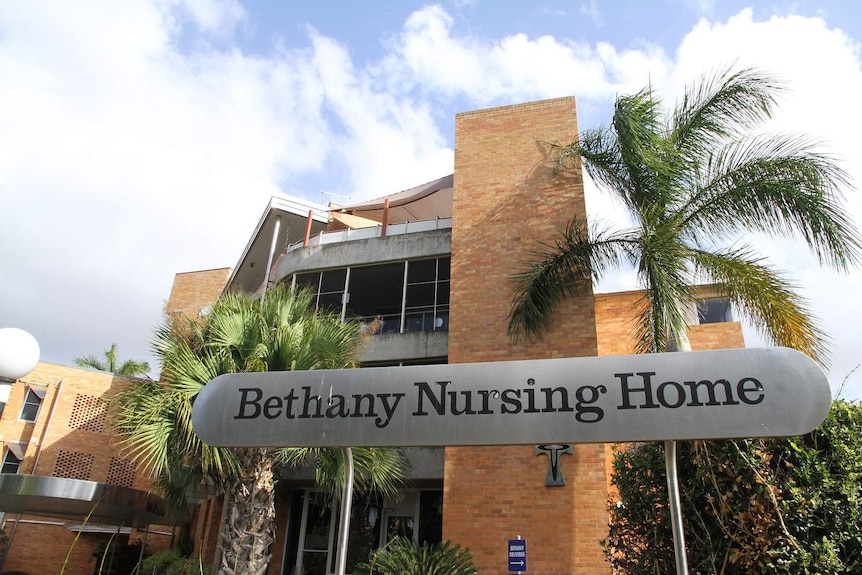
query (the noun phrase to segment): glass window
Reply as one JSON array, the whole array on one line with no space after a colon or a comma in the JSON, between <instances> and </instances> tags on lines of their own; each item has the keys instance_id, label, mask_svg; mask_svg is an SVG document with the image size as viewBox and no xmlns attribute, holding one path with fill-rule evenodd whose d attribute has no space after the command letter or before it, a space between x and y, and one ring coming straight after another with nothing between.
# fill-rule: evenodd
<instances>
[{"instance_id":1,"label":"glass window","mask_svg":"<svg viewBox=\"0 0 862 575\"><path fill-rule=\"evenodd\" d=\"M397 262L377 265L353 267L345 268L298 274L294 277L297 287L309 287L315 295L315 305L321 309L340 314L343 306L346 311L346 316L360 320L366 334L410 332L448 330L450 277L450 258L444 258ZM405 265L407 278L407 285L405 290Z\"/></svg>"},{"instance_id":2,"label":"glass window","mask_svg":"<svg viewBox=\"0 0 862 575\"><path fill-rule=\"evenodd\" d=\"M320 309L340 315L343 301L347 268L300 274L296 274L296 286L300 288L309 287L314 295L314 304Z\"/></svg>"},{"instance_id":3,"label":"glass window","mask_svg":"<svg viewBox=\"0 0 862 575\"><path fill-rule=\"evenodd\" d=\"M406 292L405 312L405 331L409 332L418 331L435 331L448 329L449 286L450 264L450 258L441 258L437 259L412 261L408 261L408 284Z\"/></svg>"},{"instance_id":4,"label":"glass window","mask_svg":"<svg viewBox=\"0 0 862 575\"><path fill-rule=\"evenodd\" d=\"M14 474L19 472L22 460L17 457L12 451L13 450L7 448L0 471L0 473L5 473Z\"/></svg>"},{"instance_id":5,"label":"glass window","mask_svg":"<svg viewBox=\"0 0 862 575\"><path fill-rule=\"evenodd\" d=\"M699 323L703 324L727 322L733 321L730 302L728 299L709 299L698 302L698 315Z\"/></svg>"},{"instance_id":6,"label":"glass window","mask_svg":"<svg viewBox=\"0 0 862 575\"><path fill-rule=\"evenodd\" d=\"M21 410L20 419L26 421L32 422L36 420L42 401L42 397L44 396L44 392L40 394L35 392L32 388L28 388L24 403Z\"/></svg>"},{"instance_id":7,"label":"glass window","mask_svg":"<svg viewBox=\"0 0 862 575\"><path fill-rule=\"evenodd\" d=\"M420 493L419 525L418 534L419 544L425 544L432 545L442 542L443 490L425 490Z\"/></svg>"},{"instance_id":8,"label":"glass window","mask_svg":"<svg viewBox=\"0 0 862 575\"><path fill-rule=\"evenodd\" d=\"M396 333L400 332L404 276L404 262L351 268L348 290L348 301L347 308L348 316L360 319L365 324L373 327L372 333Z\"/></svg>"}]
</instances>

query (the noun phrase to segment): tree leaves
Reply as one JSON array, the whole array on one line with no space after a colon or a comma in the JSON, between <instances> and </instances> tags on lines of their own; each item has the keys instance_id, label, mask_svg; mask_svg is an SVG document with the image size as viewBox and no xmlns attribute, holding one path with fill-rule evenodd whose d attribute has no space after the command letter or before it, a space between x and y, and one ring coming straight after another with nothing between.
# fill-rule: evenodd
<instances>
[{"instance_id":1,"label":"tree leaves","mask_svg":"<svg viewBox=\"0 0 862 575\"><path fill-rule=\"evenodd\" d=\"M663 115L663 103L650 88L618 98L610 127L587 131L569 145L553 145L558 170L580 169L579 159L597 184L626 207L636 225L630 230L598 230L577 219L549 245L541 245L515 276L508 330L512 340L540 338L552 323L557 306L567 299L588 292L590 284L608 270L634 266L646 303L634 329L639 352L663 352L667 343L682 340L686 330L685 313L696 304L693 284L713 284L773 343L799 349L825 365L828 346L792 283L767 267L747 244L737 243L733 249L720 249L720 242L737 240L742 233L755 232L801 239L823 264L845 272L862 262L862 241L841 202L841 190L849 186L847 175L833 159L817 150L820 143L806 136L749 135L769 118L782 85L757 69L725 70L690 86L678 106ZM757 272L758 283L740 273L742 262Z\"/></svg>"},{"instance_id":2,"label":"tree leaves","mask_svg":"<svg viewBox=\"0 0 862 575\"><path fill-rule=\"evenodd\" d=\"M843 574L860 573L862 562L862 405L836 400L823 426L802 437L740 441L679 442L679 473L689 565L692 572L737 575L771 574L796 575L815 573ZM663 453L660 444L629 444L615 453L613 481L620 498L610 502L610 532L604 546L613 566L631 575L673 574L675 570L666 495Z\"/></svg>"}]
</instances>

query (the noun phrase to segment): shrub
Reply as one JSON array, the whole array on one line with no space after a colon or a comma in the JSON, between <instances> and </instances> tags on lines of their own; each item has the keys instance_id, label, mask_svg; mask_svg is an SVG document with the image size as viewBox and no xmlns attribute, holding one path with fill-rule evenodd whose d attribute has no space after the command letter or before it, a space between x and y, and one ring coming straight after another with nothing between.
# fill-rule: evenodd
<instances>
[{"instance_id":1,"label":"shrub","mask_svg":"<svg viewBox=\"0 0 862 575\"><path fill-rule=\"evenodd\" d=\"M166 575L210 575L211 571L210 567L206 564L202 564L198 558L184 558L171 564L166 573Z\"/></svg>"},{"instance_id":2,"label":"shrub","mask_svg":"<svg viewBox=\"0 0 862 575\"><path fill-rule=\"evenodd\" d=\"M678 468L688 563L691 571L723 575L803 575L812 573L855 574L862 572L862 404L836 400L825 422L815 431L800 437L723 441L680 442L678 446ZM630 444L615 454L613 480L621 499L610 503L610 531L604 547L615 571L635 575L675 574L663 455L661 444Z\"/></svg>"},{"instance_id":3,"label":"shrub","mask_svg":"<svg viewBox=\"0 0 862 575\"><path fill-rule=\"evenodd\" d=\"M431 546L424 544L420 546L406 540L396 538L385 546L375 551L368 562L358 565L354 571L355 575L475 575L477 571L470 551L457 545L452 546L448 541Z\"/></svg>"},{"instance_id":4,"label":"shrub","mask_svg":"<svg viewBox=\"0 0 862 575\"><path fill-rule=\"evenodd\" d=\"M141 566L141 575L167 575L169 568L175 563L184 559L177 551L168 549L157 552L144 559Z\"/></svg>"}]
</instances>

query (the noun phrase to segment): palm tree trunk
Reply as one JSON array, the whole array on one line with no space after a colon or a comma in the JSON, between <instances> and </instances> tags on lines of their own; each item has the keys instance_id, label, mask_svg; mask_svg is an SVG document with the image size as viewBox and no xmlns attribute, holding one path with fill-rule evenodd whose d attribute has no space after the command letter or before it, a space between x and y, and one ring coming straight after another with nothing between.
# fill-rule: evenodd
<instances>
[{"instance_id":1,"label":"palm tree trunk","mask_svg":"<svg viewBox=\"0 0 862 575\"><path fill-rule=\"evenodd\" d=\"M270 546L274 539L275 525L274 484L272 458L268 449L254 448L241 448L237 450L241 464L240 474L231 493L225 495L231 498L226 517L222 524L220 547L222 552L220 575L264 575L271 559Z\"/></svg>"}]
</instances>

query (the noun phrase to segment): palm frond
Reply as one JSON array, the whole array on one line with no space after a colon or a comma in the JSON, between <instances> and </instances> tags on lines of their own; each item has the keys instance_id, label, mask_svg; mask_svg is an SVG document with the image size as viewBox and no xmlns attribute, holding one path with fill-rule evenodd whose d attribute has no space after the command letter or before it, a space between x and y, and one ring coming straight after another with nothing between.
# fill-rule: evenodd
<instances>
[{"instance_id":1,"label":"palm frond","mask_svg":"<svg viewBox=\"0 0 862 575\"><path fill-rule=\"evenodd\" d=\"M672 341L679 342L685 333L686 327L686 319L683 308L691 299L691 289L692 277L687 261L690 256L689 248L677 238L675 226L670 222L658 226L642 237L637 255L640 259L638 267L638 277L641 284L646 288L642 300L642 310L635 328L637 353L655 353L664 351L668 343Z\"/></svg>"},{"instance_id":2,"label":"palm frond","mask_svg":"<svg viewBox=\"0 0 862 575\"><path fill-rule=\"evenodd\" d=\"M538 337L551 326L554 310L562 299L580 293L591 275L598 279L600 262L616 266L626 261L634 264L645 293L638 305L635 331L638 352L662 351L670 340L681 338L686 328L685 311L693 304L691 287L697 271L715 282L737 282L724 287L757 326L785 345L801 349L823 362L827 350L803 302L772 270L743 252L715 252L713 261L706 257L721 240L734 240L739 233L751 231L802 239L823 264L846 272L862 263L862 241L850 215L842 206L841 189L851 187L846 173L809 138L780 135L750 137L746 133L769 118L783 87L775 78L750 67L734 72L729 67L692 85L670 116L661 115L661 101L648 89L618 98L610 128L585 131L577 141L554 147L557 169L579 169L578 157L597 184L625 203L637 229L616 234L606 230L606 245L579 232L583 226L558 234L553 244L532 254L533 262L516 275L509 321L509 338ZM757 288L765 290L762 300L755 297Z\"/></svg>"},{"instance_id":3,"label":"palm frond","mask_svg":"<svg viewBox=\"0 0 862 575\"><path fill-rule=\"evenodd\" d=\"M769 341L775 344L792 348L805 353L822 365L826 366L830 346L828 338L816 324L806 302L796 291L796 286L784 278L747 247L740 247L735 249L715 252L697 251L694 257L698 270L717 283L722 293L730 299L745 318Z\"/></svg>"},{"instance_id":4,"label":"palm frond","mask_svg":"<svg viewBox=\"0 0 862 575\"><path fill-rule=\"evenodd\" d=\"M633 262L638 236L629 232L612 234L595 226L589 233L576 216L556 239L554 245L541 244L534 255L538 261L525 264L524 269L514 277L513 301L508 318L508 334L516 341L538 337L553 322L553 312L562 300L582 294L591 286L593 279L599 280L606 270L620 267L623 261Z\"/></svg>"},{"instance_id":5,"label":"palm frond","mask_svg":"<svg viewBox=\"0 0 862 575\"><path fill-rule=\"evenodd\" d=\"M711 160L705 171L707 182L681 211L685 214L684 228L717 238L727 238L740 231L760 231L779 236L798 237L808 245L822 264L844 271L859 264L862 258L858 234L849 215L842 207L840 189L849 185L847 174L829 157L814 151L817 143L807 138L778 136L743 139L719 151Z\"/></svg>"},{"instance_id":6,"label":"palm frond","mask_svg":"<svg viewBox=\"0 0 862 575\"><path fill-rule=\"evenodd\" d=\"M696 160L716 146L761 124L770 117L776 102L776 95L783 90L783 85L774 78L754 68L747 68L734 72L727 68L713 75L706 75L693 85L687 88L682 101L677 105L670 121L670 140L688 161Z\"/></svg>"},{"instance_id":7,"label":"palm frond","mask_svg":"<svg viewBox=\"0 0 862 575\"><path fill-rule=\"evenodd\" d=\"M392 497L404 483L404 474L410 465L402 449L394 448L365 448L357 447L352 449L354 468L354 491L376 492L385 497ZM341 497L345 480L343 454L340 449L308 448L284 448L274 452L278 463L294 467L314 464L316 483L327 497L337 500Z\"/></svg>"}]
</instances>

